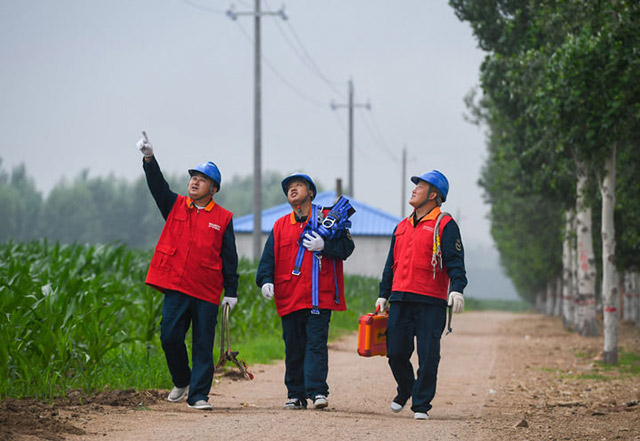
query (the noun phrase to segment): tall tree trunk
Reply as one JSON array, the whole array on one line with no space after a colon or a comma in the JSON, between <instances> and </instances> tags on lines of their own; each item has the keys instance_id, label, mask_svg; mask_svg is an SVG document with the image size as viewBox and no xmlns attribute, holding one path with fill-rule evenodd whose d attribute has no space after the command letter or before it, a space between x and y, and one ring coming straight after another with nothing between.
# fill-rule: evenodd
<instances>
[{"instance_id":1,"label":"tall tree trunk","mask_svg":"<svg viewBox=\"0 0 640 441\"><path fill-rule=\"evenodd\" d=\"M555 300L555 283L554 279L547 280L546 289L546 293L545 314L549 316L553 315Z\"/></svg>"},{"instance_id":2,"label":"tall tree trunk","mask_svg":"<svg viewBox=\"0 0 640 441\"><path fill-rule=\"evenodd\" d=\"M545 307L546 303L545 298L545 291L541 289L537 292L535 302L535 309L540 313L545 313Z\"/></svg>"},{"instance_id":3,"label":"tall tree trunk","mask_svg":"<svg viewBox=\"0 0 640 441\"><path fill-rule=\"evenodd\" d=\"M561 317L563 308L563 278L560 274L556 279L555 289L556 295L555 307L553 315L557 317Z\"/></svg>"},{"instance_id":4,"label":"tall tree trunk","mask_svg":"<svg viewBox=\"0 0 640 441\"><path fill-rule=\"evenodd\" d=\"M563 264L562 281L562 311L563 325L566 330L573 330L573 301L572 258L572 242L573 222L574 214L572 209L565 211L565 231L563 241L563 255L562 260Z\"/></svg>"},{"instance_id":5,"label":"tall tree trunk","mask_svg":"<svg viewBox=\"0 0 640 441\"><path fill-rule=\"evenodd\" d=\"M633 298L631 310L631 314L633 315L633 320L640 329L640 272L634 271L631 279L632 283L631 286L633 290Z\"/></svg>"},{"instance_id":6,"label":"tall tree trunk","mask_svg":"<svg viewBox=\"0 0 640 441\"><path fill-rule=\"evenodd\" d=\"M578 260L577 239L577 230L578 226L576 214L574 210L574 215L572 225L571 248L571 272L572 282L571 289L573 301L571 320L572 326L575 331L577 329L579 308L578 307L578 268L579 264Z\"/></svg>"},{"instance_id":7,"label":"tall tree trunk","mask_svg":"<svg viewBox=\"0 0 640 441\"><path fill-rule=\"evenodd\" d=\"M629 321L633 320L633 316L632 312L633 304L632 277L632 271L625 271L622 277L623 281L622 302L622 314L621 318L625 321Z\"/></svg>"},{"instance_id":8,"label":"tall tree trunk","mask_svg":"<svg viewBox=\"0 0 640 441\"><path fill-rule=\"evenodd\" d=\"M616 175L616 148L615 143L611 150L609 157L605 159L605 172L604 177L600 183L600 190L602 198L602 226L601 230L602 238L602 295L604 326L604 340L603 361L608 364L616 364L618 360L618 334L617 330L618 324L619 303L618 286L615 264L615 227L614 218Z\"/></svg>"},{"instance_id":9,"label":"tall tree trunk","mask_svg":"<svg viewBox=\"0 0 640 441\"><path fill-rule=\"evenodd\" d=\"M596 319L595 282L596 277L595 260L593 245L591 210L585 199L587 183L586 167L578 163L577 198L576 216L577 224L578 279L577 316L576 330L583 336L594 336L598 335Z\"/></svg>"}]
</instances>

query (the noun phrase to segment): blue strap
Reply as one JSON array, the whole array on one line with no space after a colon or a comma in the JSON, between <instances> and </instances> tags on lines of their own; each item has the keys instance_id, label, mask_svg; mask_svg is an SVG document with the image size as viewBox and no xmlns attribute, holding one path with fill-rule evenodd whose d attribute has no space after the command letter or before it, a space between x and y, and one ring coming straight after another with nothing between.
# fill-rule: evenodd
<instances>
[{"instance_id":1,"label":"blue strap","mask_svg":"<svg viewBox=\"0 0 640 441\"><path fill-rule=\"evenodd\" d=\"M312 252L312 305L311 314L319 314L319 290L318 286L319 282L319 269L320 261L321 257L320 252ZM311 225L311 230L316 232L318 221L318 206L312 203L312 217L310 221Z\"/></svg>"},{"instance_id":2,"label":"blue strap","mask_svg":"<svg viewBox=\"0 0 640 441\"><path fill-rule=\"evenodd\" d=\"M307 232L316 231L318 226L318 205L312 204L311 216L305 228L302 232L299 239L299 247L293 269L292 274L296 276L300 276L303 259L306 249L303 244L304 236ZM311 314L319 314L319 278L320 262L321 256L320 252L312 252L312 305Z\"/></svg>"},{"instance_id":3,"label":"blue strap","mask_svg":"<svg viewBox=\"0 0 640 441\"><path fill-rule=\"evenodd\" d=\"M340 231L351 227L351 223L348 219L355 211L347 198L341 196L331 209L322 222L317 228L318 233L324 238L334 238L338 235Z\"/></svg>"},{"instance_id":4,"label":"blue strap","mask_svg":"<svg viewBox=\"0 0 640 441\"><path fill-rule=\"evenodd\" d=\"M339 287L338 283L336 266L336 262L337 261L333 260L334 279L335 291L335 295L334 300L336 304L340 304L339 291Z\"/></svg>"}]
</instances>

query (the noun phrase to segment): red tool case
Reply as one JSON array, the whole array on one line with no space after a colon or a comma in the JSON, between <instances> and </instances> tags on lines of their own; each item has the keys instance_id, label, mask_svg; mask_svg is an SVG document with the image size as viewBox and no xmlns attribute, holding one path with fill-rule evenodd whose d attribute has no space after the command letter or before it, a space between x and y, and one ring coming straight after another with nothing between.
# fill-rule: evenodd
<instances>
[{"instance_id":1,"label":"red tool case","mask_svg":"<svg viewBox=\"0 0 640 441\"><path fill-rule=\"evenodd\" d=\"M388 314L380 315L373 313L369 313L360 317L359 321L358 338L358 355L365 357L369 357L379 355L383 356L386 355L386 333Z\"/></svg>"}]
</instances>

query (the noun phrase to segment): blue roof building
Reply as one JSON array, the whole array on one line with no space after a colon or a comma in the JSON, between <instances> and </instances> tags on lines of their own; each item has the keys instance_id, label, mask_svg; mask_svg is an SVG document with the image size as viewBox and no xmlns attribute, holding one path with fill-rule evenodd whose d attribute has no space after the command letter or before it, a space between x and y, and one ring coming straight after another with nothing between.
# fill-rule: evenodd
<instances>
[{"instance_id":1,"label":"blue roof building","mask_svg":"<svg viewBox=\"0 0 640 441\"><path fill-rule=\"evenodd\" d=\"M391 236L396 226L403 218L390 214L346 196L356 211L350 218L352 225L350 231L355 243L355 251L344 264L345 273L366 275L380 277L389 248ZM253 231L253 214L249 214L233 220L233 224L236 235L238 251L239 255L251 258L251 235ZM264 244L273 227L276 220L292 211L291 207L287 202L262 211L261 230ZM318 194L313 203L330 208L338 199L336 191L326 191Z\"/></svg>"},{"instance_id":2,"label":"blue roof building","mask_svg":"<svg viewBox=\"0 0 640 441\"><path fill-rule=\"evenodd\" d=\"M351 216L352 226L350 230L352 236L391 236L396 225L400 222L401 218L397 216L386 213L380 210L358 201L347 197L356 212ZM292 211L291 206L286 202L271 208L265 209L262 213L261 227L262 233L269 234L276 220ZM251 233L253 230L253 214L249 214L233 220L235 233ZM335 191L326 191L318 194L313 203L326 207L332 206L337 201L337 195Z\"/></svg>"}]
</instances>

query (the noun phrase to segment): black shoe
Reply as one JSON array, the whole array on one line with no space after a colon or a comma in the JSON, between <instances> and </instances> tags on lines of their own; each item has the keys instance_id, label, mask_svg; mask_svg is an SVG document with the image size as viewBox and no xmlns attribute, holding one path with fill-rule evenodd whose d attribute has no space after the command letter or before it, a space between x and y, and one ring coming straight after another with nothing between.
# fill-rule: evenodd
<instances>
[{"instance_id":1,"label":"black shoe","mask_svg":"<svg viewBox=\"0 0 640 441\"><path fill-rule=\"evenodd\" d=\"M283 407L285 409L305 409L307 408L307 404L306 399L303 401L297 398L292 398L287 401Z\"/></svg>"}]
</instances>

